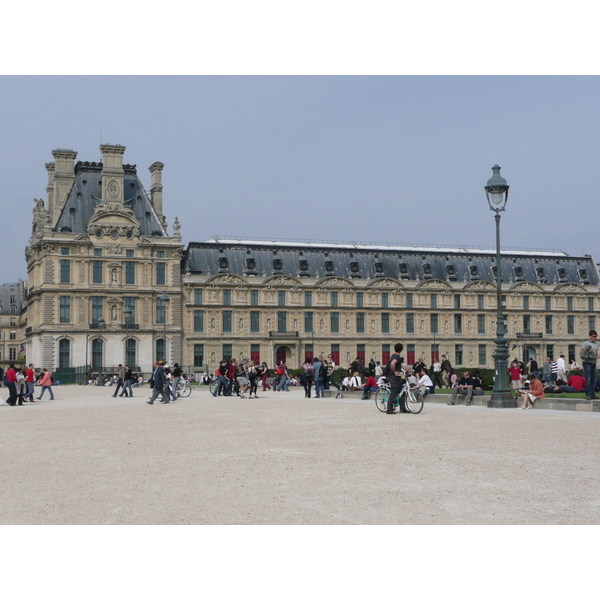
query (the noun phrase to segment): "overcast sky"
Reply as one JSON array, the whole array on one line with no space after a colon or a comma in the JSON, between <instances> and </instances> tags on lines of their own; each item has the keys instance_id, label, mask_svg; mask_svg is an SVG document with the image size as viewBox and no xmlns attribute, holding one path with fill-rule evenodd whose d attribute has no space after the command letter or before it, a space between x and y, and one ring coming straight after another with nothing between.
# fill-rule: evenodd
<instances>
[{"instance_id":1,"label":"overcast sky","mask_svg":"<svg viewBox=\"0 0 600 600\"><path fill-rule=\"evenodd\" d=\"M497 162L510 187L509 202L502 216L502 245L507 248L560 249L573 255L590 254L600 260L597 219L598 189L590 183L597 170L600 117L600 77L401 76L147 76L17 77L0 77L0 149L1 203L8 218L0 242L0 280L6 282L27 277L23 252L30 235L33 198L45 197L47 163L55 147L77 150L77 160L100 161L100 142L126 145L125 162L135 164L147 191L151 185L148 167L156 160L163 162L164 208L169 226L178 215L184 242L207 240L214 235L478 247L495 245L493 213L488 208L483 188Z\"/></svg>"}]
</instances>

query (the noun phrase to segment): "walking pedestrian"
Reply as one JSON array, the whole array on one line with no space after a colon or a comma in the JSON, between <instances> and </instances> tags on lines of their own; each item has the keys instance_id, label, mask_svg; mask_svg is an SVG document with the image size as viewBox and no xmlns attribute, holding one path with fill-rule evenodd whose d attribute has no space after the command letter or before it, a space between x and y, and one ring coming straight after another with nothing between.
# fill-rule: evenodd
<instances>
[{"instance_id":1,"label":"walking pedestrian","mask_svg":"<svg viewBox=\"0 0 600 600\"><path fill-rule=\"evenodd\" d=\"M122 392L120 395L121 397L126 396L133 397L132 390L132 382L133 376L131 368L129 364L126 364L124 374L124 383Z\"/></svg>"},{"instance_id":2,"label":"walking pedestrian","mask_svg":"<svg viewBox=\"0 0 600 600\"><path fill-rule=\"evenodd\" d=\"M118 364L117 381L117 386L115 391L113 395L112 394L113 398L117 396L119 389L123 386L124 382L125 370L122 364Z\"/></svg>"},{"instance_id":3,"label":"walking pedestrian","mask_svg":"<svg viewBox=\"0 0 600 600\"><path fill-rule=\"evenodd\" d=\"M50 400L54 400L54 397L52 387L52 373L45 368L43 368L41 377L40 381L40 385L42 388L41 392L37 400L41 400L43 395L46 390L48 390L50 395Z\"/></svg>"},{"instance_id":4,"label":"walking pedestrian","mask_svg":"<svg viewBox=\"0 0 600 600\"><path fill-rule=\"evenodd\" d=\"M153 390L152 394L147 402L149 404L153 404L158 395L161 394L163 398L159 401L168 404L170 400L165 389L166 385L166 379L164 373L163 361L155 361L154 366L154 372L152 378L153 386Z\"/></svg>"},{"instance_id":5,"label":"walking pedestrian","mask_svg":"<svg viewBox=\"0 0 600 600\"><path fill-rule=\"evenodd\" d=\"M597 399L595 394L597 369L596 368L597 360L600 356L598 353L597 332L594 330L589 330L589 338L582 345L580 352L581 359L583 364L584 374L586 381L585 393L588 400Z\"/></svg>"},{"instance_id":6,"label":"walking pedestrian","mask_svg":"<svg viewBox=\"0 0 600 600\"><path fill-rule=\"evenodd\" d=\"M302 382L304 387L305 393L305 398L311 398L311 391L313 380L314 373L313 369L312 358L307 358L302 366L303 372Z\"/></svg>"},{"instance_id":7,"label":"walking pedestrian","mask_svg":"<svg viewBox=\"0 0 600 600\"><path fill-rule=\"evenodd\" d=\"M34 388L35 372L33 363L30 363L25 375L26 379L27 389L27 394L24 396L29 399L30 402L36 402L33 398L34 392Z\"/></svg>"}]
</instances>

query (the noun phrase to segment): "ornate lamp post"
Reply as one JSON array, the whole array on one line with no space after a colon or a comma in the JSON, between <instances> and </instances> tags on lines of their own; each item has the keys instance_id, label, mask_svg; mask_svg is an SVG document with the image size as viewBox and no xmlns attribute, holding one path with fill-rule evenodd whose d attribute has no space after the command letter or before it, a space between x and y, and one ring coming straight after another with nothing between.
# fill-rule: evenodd
<instances>
[{"instance_id":1,"label":"ornate lamp post","mask_svg":"<svg viewBox=\"0 0 600 600\"><path fill-rule=\"evenodd\" d=\"M485 187L486 196L491 210L495 212L496 232L496 275L497 297L496 337L495 341L496 349L494 356L495 370L495 380L493 392L487 406L491 408L516 408L517 404L511 393L508 383L508 363L509 357L508 342L505 336L505 321L502 313L501 268L500 237L500 212L505 210L509 187L505 179L500 176L500 168L497 164L492 167L493 175L488 181Z\"/></svg>"},{"instance_id":2,"label":"ornate lamp post","mask_svg":"<svg viewBox=\"0 0 600 600\"><path fill-rule=\"evenodd\" d=\"M125 359L124 364L128 364L129 336L129 325L130 321L133 311L131 307L127 305L123 312L125 317L126 333Z\"/></svg>"},{"instance_id":3,"label":"ornate lamp post","mask_svg":"<svg viewBox=\"0 0 600 600\"><path fill-rule=\"evenodd\" d=\"M97 321L97 326L100 331L102 331L107 328L106 327L106 323L103 317L99 317ZM102 385L102 369L100 366L100 371L97 378L97 381L96 385Z\"/></svg>"},{"instance_id":4,"label":"ornate lamp post","mask_svg":"<svg viewBox=\"0 0 600 600\"><path fill-rule=\"evenodd\" d=\"M170 299L166 293L167 292L163 292L159 299L161 303L161 306L163 310L163 323L164 327L163 331L164 351L164 358L165 364L167 359L167 351L166 328L166 320L167 308L169 304Z\"/></svg>"}]
</instances>

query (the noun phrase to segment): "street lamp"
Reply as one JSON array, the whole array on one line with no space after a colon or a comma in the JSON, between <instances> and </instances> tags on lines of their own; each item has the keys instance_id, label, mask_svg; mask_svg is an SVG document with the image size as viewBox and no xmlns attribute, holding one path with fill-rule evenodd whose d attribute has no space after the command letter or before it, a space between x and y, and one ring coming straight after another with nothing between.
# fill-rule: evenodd
<instances>
[{"instance_id":1,"label":"street lamp","mask_svg":"<svg viewBox=\"0 0 600 600\"><path fill-rule=\"evenodd\" d=\"M106 323L103 317L99 317L97 321L97 326L100 331L103 331L106 327ZM100 370L97 379L97 385L102 385L102 368L100 365Z\"/></svg>"},{"instance_id":2,"label":"street lamp","mask_svg":"<svg viewBox=\"0 0 600 600\"><path fill-rule=\"evenodd\" d=\"M495 372L494 390L487 404L488 408L516 408L517 404L509 389L507 372L509 355L508 342L505 336L505 321L502 313L501 270L500 235L500 212L505 210L509 187L506 181L500 174L500 168L497 164L491 168L494 174L488 181L485 187L486 196L490 209L495 212L496 232L496 275L497 297L496 337L495 341L496 349L494 356Z\"/></svg>"},{"instance_id":3,"label":"street lamp","mask_svg":"<svg viewBox=\"0 0 600 600\"><path fill-rule=\"evenodd\" d=\"M169 304L170 299L166 293L167 292L163 292L159 299L161 303L161 306L163 310L163 322L164 326L163 333L164 355L163 359L166 364L167 355L166 324L166 318L167 308Z\"/></svg>"},{"instance_id":4,"label":"street lamp","mask_svg":"<svg viewBox=\"0 0 600 600\"><path fill-rule=\"evenodd\" d=\"M126 336L125 359L125 364L128 364L129 336L129 325L130 319L133 313L131 306L126 306L123 312L125 317L126 331Z\"/></svg>"}]
</instances>

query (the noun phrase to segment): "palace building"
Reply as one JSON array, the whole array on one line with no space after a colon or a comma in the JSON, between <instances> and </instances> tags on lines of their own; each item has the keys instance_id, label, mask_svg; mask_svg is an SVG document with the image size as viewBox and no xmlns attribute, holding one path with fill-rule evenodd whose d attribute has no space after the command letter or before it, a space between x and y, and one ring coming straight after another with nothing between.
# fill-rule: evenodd
<instances>
[{"instance_id":1,"label":"palace building","mask_svg":"<svg viewBox=\"0 0 600 600\"><path fill-rule=\"evenodd\" d=\"M54 162L48 163L47 201L36 199L30 243L26 250L28 277L23 317L27 361L54 370L90 365L93 370L108 370L125 361L148 373L155 358L180 363L189 374L215 370L221 357L250 358L270 365L284 359L290 368L299 368L306 356L331 355L337 365L346 366L357 356L368 362L372 357L387 364L395 342L403 341L408 363L423 355L427 363L445 353L455 366L493 367L497 292L494 250L286 241L219 239L182 245L178 219L174 218L171 235L163 211L162 162L150 165L150 190L147 194L135 166L123 164L124 146L101 145L102 163L75 162L77 153L71 150L53 150ZM503 300L512 356L542 360L547 356L574 359L589 329L596 327L600 275L591 255L574 257L562 252L503 251L501 268Z\"/></svg>"}]
</instances>

